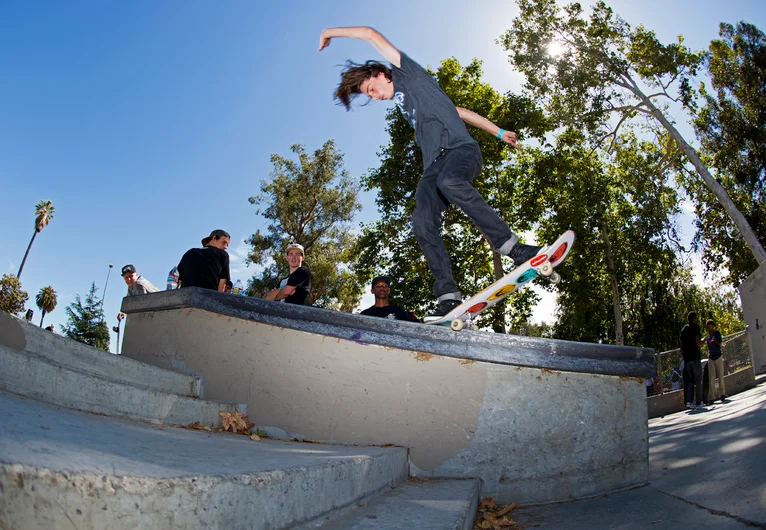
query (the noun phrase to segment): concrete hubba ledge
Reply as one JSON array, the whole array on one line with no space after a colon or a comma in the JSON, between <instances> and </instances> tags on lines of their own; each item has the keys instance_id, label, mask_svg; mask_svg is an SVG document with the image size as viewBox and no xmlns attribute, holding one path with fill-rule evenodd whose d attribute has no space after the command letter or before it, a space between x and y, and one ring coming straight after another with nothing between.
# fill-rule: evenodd
<instances>
[{"instance_id":1,"label":"concrete hubba ledge","mask_svg":"<svg viewBox=\"0 0 766 530\"><path fill-rule=\"evenodd\" d=\"M16 350L30 352L78 372L92 375L156 391L186 396L192 395L203 399L202 379L196 376L186 375L116 355L50 332L26 321L0 311L0 344Z\"/></svg>"},{"instance_id":2,"label":"concrete hubba ledge","mask_svg":"<svg viewBox=\"0 0 766 530\"><path fill-rule=\"evenodd\" d=\"M204 375L206 391L211 398L247 403L250 420L260 425L270 425L314 439L359 444L392 443L410 448L410 474L431 477L482 478L484 495L497 497L499 503L536 503L580 498L646 483L647 472L647 408L643 378L655 374L652 349L586 344L467 331L455 333L451 329L287 305L192 288L124 299L123 309L128 315L123 346L124 355L159 366Z\"/></svg>"}]
</instances>

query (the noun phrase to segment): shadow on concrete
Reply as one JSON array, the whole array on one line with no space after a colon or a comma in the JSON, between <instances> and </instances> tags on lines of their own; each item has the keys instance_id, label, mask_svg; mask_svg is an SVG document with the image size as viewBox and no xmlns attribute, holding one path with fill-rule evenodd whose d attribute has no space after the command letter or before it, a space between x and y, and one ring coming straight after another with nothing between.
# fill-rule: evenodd
<instances>
[{"instance_id":1,"label":"shadow on concrete","mask_svg":"<svg viewBox=\"0 0 766 530\"><path fill-rule=\"evenodd\" d=\"M540 528L556 528L565 525L570 530L589 528L650 528L654 529L683 527L690 528L766 528L766 441L766 385L760 385L726 401L693 411L682 412L649 421L649 486L582 501L553 505L529 507L517 510L516 521L536 525Z\"/></svg>"}]
</instances>

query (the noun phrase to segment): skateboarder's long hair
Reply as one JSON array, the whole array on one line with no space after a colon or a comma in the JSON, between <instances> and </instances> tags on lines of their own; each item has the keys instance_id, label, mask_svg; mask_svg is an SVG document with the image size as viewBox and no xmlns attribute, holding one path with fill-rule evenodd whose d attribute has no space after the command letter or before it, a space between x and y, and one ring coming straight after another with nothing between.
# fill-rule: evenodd
<instances>
[{"instance_id":1,"label":"skateboarder's long hair","mask_svg":"<svg viewBox=\"0 0 766 530\"><path fill-rule=\"evenodd\" d=\"M366 80L383 73L388 80L392 80L392 74L391 69L378 61L370 60L362 64L355 63L349 60L341 74L341 80L334 94L334 99L338 100L338 104L346 107L347 111L351 109L351 102L357 94L361 94L360 86Z\"/></svg>"}]
</instances>

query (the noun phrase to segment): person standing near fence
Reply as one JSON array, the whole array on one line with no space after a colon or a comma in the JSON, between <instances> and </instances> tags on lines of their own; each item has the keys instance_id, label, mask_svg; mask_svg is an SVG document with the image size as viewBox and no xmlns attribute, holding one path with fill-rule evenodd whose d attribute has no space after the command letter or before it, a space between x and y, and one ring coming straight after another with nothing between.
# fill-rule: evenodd
<instances>
[{"instance_id":1,"label":"person standing near fence","mask_svg":"<svg viewBox=\"0 0 766 530\"><path fill-rule=\"evenodd\" d=\"M688 314L688 322L682 329L680 335L680 348L684 363L683 373L684 393L684 400L687 408L693 410L698 406L706 406L702 399L702 378L701 355L700 348L702 344L698 317L696 312L693 311Z\"/></svg>"},{"instance_id":2,"label":"person standing near fence","mask_svg":"<svg viewBox=\"0 0 766 530\"><path fill-rule=\"evenodd\" d=\"M706 321L706 326L708 333L706 340L708 351L708 366L710 381L709 379L711 394L716 397L712 401L719 399L718 394L715 390L715 386L716 376L718 379L718 389L720 393L720 399L723 403L726 397L725 392L724 370L721 345L722 343L722 337L720 331L715 328L714 320L710 319Z\"/></svg>"}]
</instances>

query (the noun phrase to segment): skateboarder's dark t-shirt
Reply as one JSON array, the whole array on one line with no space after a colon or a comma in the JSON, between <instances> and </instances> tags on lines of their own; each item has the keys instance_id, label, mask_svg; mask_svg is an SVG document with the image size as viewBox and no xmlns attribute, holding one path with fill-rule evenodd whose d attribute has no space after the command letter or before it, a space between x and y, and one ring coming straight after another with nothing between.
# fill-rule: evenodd
<instances>
[{"instance_id":1,"label":"skateboarder's dark t-shirt","mask_svg":"<svg viewBox=\"0 0 766 530\"><path fill-rule=\"evenodd\" d=\"M179 279L181 283L181 288L190 287L200 287L217 291L220 279L230 280L229 256L227 252L216 247L208 246L208 247L192 249L186 252L178 266Z\"/></svg>"},{"instance_id":2,"label":"skateboarder's dark t-shirt","mask_svg":"<svg viewBox=\"0 0 766 530\"><path fill-rule=\"evenodd\" d=\"M683 361L689 361L700 360L701 356L699 347L696 341L696 337L700 336L700 327L696 324L686 324L681 331L680 339L683 351Z\"/></svg>"},{"instance_id":3,"label":"skateboarder's dark t-shirt","mask_svg":"<svg viewBox=\"0 0 766 530\"><path fill-rule=\"evenodd\" d=\"M309 293L311 286L311 275L307 265L303 265L281 281L280 288L288 285L296 288L292 295L286 297L280 301L293 304L303 305Z\"/></svg>"},{"instance_id":4,"label":"skateboarder's dark t-shirt","mask_svg":"<svg viewBox=\"0 0 766 530\"><path fill-rule=\"evenodd\" d=\"M449 149L468 144L478 144L468 132L464 123L459 116L455 105L443 91L434 78L429 75L424 69L405 54L401 52L400 67L392 66L392 78L394 86L394 101L404 116L415 130L416 140L422 151L424 169L429 167L439 155L442 149Z\"/></svg>"},{"instance_id":5,"label":"skateboarder's dark t-shirt","mask_svg":"<svg viewBox=\"0 0 766 530\"><path fill-rule=\"evenodd\" d=\"M392 319L392 320L415 321L410 314L403 309L395 305L391 304L384 307L372 306L366 309L361 312L362 315Z\"/></svg>"}]
</instances>

